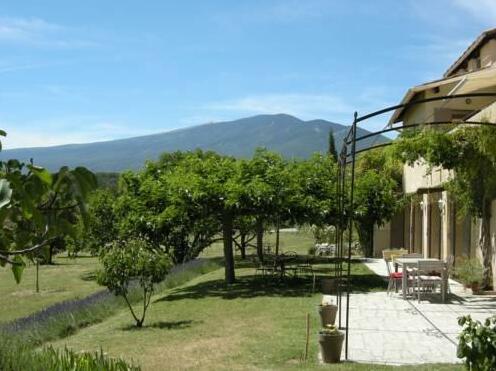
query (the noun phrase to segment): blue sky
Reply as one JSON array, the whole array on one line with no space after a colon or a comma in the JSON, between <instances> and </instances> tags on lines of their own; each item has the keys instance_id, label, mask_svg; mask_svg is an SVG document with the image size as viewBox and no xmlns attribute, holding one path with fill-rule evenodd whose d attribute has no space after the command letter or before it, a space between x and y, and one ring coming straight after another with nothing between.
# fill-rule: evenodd
<instances>
[{"instance_id":1,"label":"blue sky","mask_svg":"<svg viewBox=\"0 0 496 371\"><path fill-rule=\"evenodd\" d=\"M444 71L481 31L496 26L496 0L413 0L335 1L331 0L143 1L106 1L100 0L70 1L23 1L5 0L0 3L0 127L9 133L4 148L96 141L160 132L207 122L234 119L261 113L289 113L304 119L320 118L348 124L355 109L362 113L397 103L410 86L440 77ZM386 122L386 117L369 125L377 129Z\"/></svg>"}]
</instances>

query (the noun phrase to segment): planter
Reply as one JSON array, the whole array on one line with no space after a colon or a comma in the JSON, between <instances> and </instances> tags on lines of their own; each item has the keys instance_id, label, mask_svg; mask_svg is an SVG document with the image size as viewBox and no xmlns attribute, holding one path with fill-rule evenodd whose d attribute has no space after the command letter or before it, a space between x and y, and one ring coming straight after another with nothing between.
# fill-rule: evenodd
<instances>
[{"instance_id":1,"label":"planter","mask_svg":"<svg viewBox=\"0 0 496 371\"><path fill-rule=\"evenodd\" d=\"M323 363L336 363L340 362L342 348L344 337L344 333L337 331L331 333L325 332L319 332L319 342Z\"/></svg>"},{"instance_id":2,"label":"planter","mask_svg":"<svg viewBox=\"0 0 496 371\"><path fill-rule=\"evenodd\" d=\"M331 278L325 278L321 280L321 285L322 293L325 294L334 294L336 291L337 286L337 282L335 279Z\"/></svg>"},{"instance_id":3,"label":"planter","mask_svg":"<svg viewBox=\"0 0 496 371\"><path fill-rule=\"evenodd\" d=\"M338 308L336 305L330 304L326 304L328 305L320 305L318 306L318 310L320 317L321 321L321 325L322 327L326 327L328 325L334 325Z\"/></svg>"},{"instance_id":4,"label":"planter","mask_svg":"<svg viewBox=\"0 0 496 371\"><path fill-rule=\"evenodd\" d=\"M473 294L478 294L480 291L480 284L478 282L474 282L470 284L470 288L471 288Z\"/></svg>"}]
</instances>

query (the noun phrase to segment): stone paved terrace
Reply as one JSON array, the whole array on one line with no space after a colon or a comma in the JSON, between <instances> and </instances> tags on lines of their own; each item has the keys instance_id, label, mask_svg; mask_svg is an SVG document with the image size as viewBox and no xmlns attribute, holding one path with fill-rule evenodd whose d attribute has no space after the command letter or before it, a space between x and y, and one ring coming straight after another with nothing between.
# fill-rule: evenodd
<instances>
[{"instance_id":1,"label":"stone paved terrace","mask_svg":"<svg viewBox=\"0 0 496 371\"><path fill-rule=\"evenodd\" d=\"M350 320L349 357L350 361L397 365L406 364L435 363L453 363L460 362L456 355L457 336L460 330L456 319L463 315L470 314L474 319L482 320L496 313L496 296L477 296L471 295L470 291L465 292L461 285L453 281L449 281L453 293L445 304L441 303L438 296L425 296L419 305L416 300L403 300L399 294L394 294L388 297L385 292L368 293L351 295L350 302ZM380 263L386 264L382 260L365 263L381 275L385 274L385 267L382 273ZM343 314L345 311L343 300Z\"/></svg>"}]
</instances>

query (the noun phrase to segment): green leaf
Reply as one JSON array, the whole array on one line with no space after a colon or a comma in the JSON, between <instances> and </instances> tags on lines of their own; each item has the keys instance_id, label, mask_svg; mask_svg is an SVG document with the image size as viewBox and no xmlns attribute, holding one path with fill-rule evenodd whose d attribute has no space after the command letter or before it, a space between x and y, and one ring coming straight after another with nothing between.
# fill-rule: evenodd
<instances>
[{"instance_id":1,"label":"green leaf","mask_svg":"<svg viewBox=\"0 0 496 371\"><path fill-rule=\"evenodd\" d=\"M21 256L18 255L14 257L13 262L16 263L12 265L12 270L16 283L19 284L21 280L22 274L26 265L24 261Z\"/></svg>"},{"instance_id":2,"label":"green leaf","mask_svg":"<svg viewBox=\"0 0 496 371\"><path fill-rule=\"evenodd\" d=\"M12 189L10 187L10 183L5 179L0 179L0 208L2 208L9 204L11 200L12 193Z\"/></svg>"},{"instance_id":3,"label":"green leaf","mask_svg":"<svg viewBox=\"0 0 496 371\"><path fill-rule=\"evenodd\" d=\"M51 173L47 170L43 168L30 165L29 167L32 172L44 183L50 186L52 183L52 177Z\"/></svg>"}]
</instances>

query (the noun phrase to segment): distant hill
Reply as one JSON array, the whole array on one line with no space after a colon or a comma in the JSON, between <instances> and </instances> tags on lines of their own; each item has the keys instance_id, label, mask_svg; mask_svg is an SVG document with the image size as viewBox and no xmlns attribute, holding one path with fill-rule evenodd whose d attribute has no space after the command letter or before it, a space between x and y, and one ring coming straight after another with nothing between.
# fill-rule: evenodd
<instances>
[{"instance_id":1,"label":"distant hill","mask_svg":"<svg viewBox=\"0 0 496 371\"><path fill-rule=\"evenodd\" d=\"M206 124L150 135L110 141L81 144L71 144L58 146L15 149L2 151L0 155L1 159L17 158L26 161L33 157L35 163L54 171L63 165L74 166L85 166L94 171L111 172L141 168L146 160L157 159L160 153L181 150L191 150L198 149L211 150L240 158L250 157L256 147L263 147L280 153L287 158L307 158L314 152L326 152L329 130L334 132L337 148L341 148L342 141L348 130L347 126L323 120L304 121L286 114L260 115L232 121ZM380 136L367 139L359 144L359 148L390 141L386 137ZM359 136L368 133L366 130L360 129Z\"/></svg>"}]
</instances>

